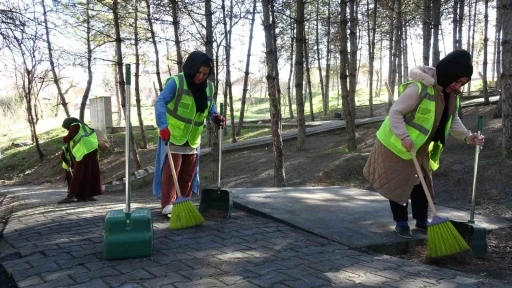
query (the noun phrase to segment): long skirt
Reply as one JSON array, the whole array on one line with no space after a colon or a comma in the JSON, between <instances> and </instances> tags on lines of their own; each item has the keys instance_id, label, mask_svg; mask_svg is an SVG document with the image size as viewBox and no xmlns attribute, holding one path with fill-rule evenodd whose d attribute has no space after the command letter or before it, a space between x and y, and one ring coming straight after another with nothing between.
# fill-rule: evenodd
<instances>
[{"instance_id":1,"label":"long skirt","mask_svg":"<svg viewBox=\"0 0 512 288\"><path fill-rule=\"evenodd\" d=\"M69 191L67 196L70 198L74 197L78 199L84 199L102 194L102 187L100 175L100 171L98 159L98 150L97 149L85 155L81 160L74 163L75 165L72 179Z\"/></svg>"}]
</instances>

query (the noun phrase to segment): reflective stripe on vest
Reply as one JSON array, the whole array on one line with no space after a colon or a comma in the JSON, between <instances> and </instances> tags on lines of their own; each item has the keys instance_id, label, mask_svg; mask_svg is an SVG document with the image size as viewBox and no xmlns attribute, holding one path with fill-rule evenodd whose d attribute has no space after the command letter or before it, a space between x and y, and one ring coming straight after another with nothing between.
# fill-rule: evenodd
<instances>
[{"instance_id":1,"label":"reflective stripe on vest","mask_svg":"<svg viewBox=\"0 0 512 288\"><path fill-rule=\"evenodd\" d=\"M78 133L71 141L71 148L73 155L77 161L81 161L82 158L87 154L93 151L98 148L98 142L96 134L94 130L86 125L79 123L75 123L71 125L80 125L80 129Z\"/></svg>"},{"instance_id":2,"label":"reflective stripe on vest","mask_svg":"<svg viewBox=\"0 0 512 288\"><path fill-rule=\"evenodd\" d=\"M417 106L410 112L403 116L409 136L413 140L414 146L417 149L423 145L430 134L435 118L435 109L434 92L433 87L427 87L423 84L417 81L410 81L401 85L398 90L399 94L402 94L406 87L411 84L417 85L420 99ZM401 140L392 132L389 117L387 116L377 133L378 139L390 150L403 159L410 160L411 156L401 144Z\"/></svg>"},{"instance_id":3,"label":"reflective stripe on vest","mask_svg":"<svg viewBox=\"0 0 512 288\"><path fill-rule=\"evenodd\" d=\"M171 77L175 80L177 87L174 99L166 107L168 125L171 132L171 143L178 145L182 145L187 142L191 147L195 148L200 145L201 132L202 132L204 125L204 120L208 114L211 106L214 89L213 84L209 80L207 83L207 109L203 112L196 112L195 102L192 93L187 86L184 75L181 73Z\"/></svg>"},{"instance_id":4,"label":"reflective stripe on vest","mask_svg":"<svg viewBox=\"0 0 512 288\"><path fill-rule=\"evenodd\" d=\"M418 88L420 100L415 108L404 116L406 127L410 137L414 144L415 149L419 149L426 141L432 130L435 118L435 94L433 86L426 87L425 85L417 81L410 81L401 85L398 90L400 94L403 93L407 86L411 84L416 84ZM377 136L381 143L401 158L407 160L411 159L411 155L405 149L401 144L401 140L392 132L388 116L383 123L377 132ZM439 166L439 159L443 148L441 143L437 142L433 142L429 144L430 168L435 171ZM445 135L448 135L453 117L451 114L445 127ZM457 108L459 101L457 97Z\"/></svg>"}]
</instances>

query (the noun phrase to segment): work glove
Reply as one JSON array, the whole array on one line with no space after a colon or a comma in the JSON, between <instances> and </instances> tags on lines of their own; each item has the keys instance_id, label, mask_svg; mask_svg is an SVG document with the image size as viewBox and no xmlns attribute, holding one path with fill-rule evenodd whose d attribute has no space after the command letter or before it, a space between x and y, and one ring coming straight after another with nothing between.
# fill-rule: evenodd
<instances>
[{"instance_id":1,"label":"work glove","mask_svg":"<svg viewBox=\"0 0 512 288\"><path fill-rule=\"evenodd\" d=\"M159 132L159 134L162 140L165 141L169 141L171 136L171 133L168 127L166 127L162 129Z\"/></svg>"},{"instance_id":2,"label":"work glove","mask_svg":"<svg viewBox=\"0 0 512 288\"><path fill-rule=\"evenodd\" d=\"M221 127L225 128L226 122L226 121L225 117L219 114L214 114L213 117L213 121L216 125L223 126Z\"/></svg>"}]
</instances>

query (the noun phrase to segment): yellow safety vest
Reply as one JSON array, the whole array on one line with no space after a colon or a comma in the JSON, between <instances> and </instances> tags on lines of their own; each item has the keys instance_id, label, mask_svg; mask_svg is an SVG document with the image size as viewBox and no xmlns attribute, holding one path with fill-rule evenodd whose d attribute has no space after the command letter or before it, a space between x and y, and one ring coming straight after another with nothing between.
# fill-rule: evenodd
<instances>
[{"instance_id":1,"label":"yellow safety vest","mask_svg":"<svg viewBox=\"0 0 512 288\"><path fill-rule=\"evenodd\" d=\"M81 123L75 123L71 125L80 125L80 129L79 132L70 142L72 153L76 161L80 161L85 155L97 149L98 149L98 143L97 136L94 130L86 125Z\"/></svg>"},{"instance_id":2,"label":"yellow safety vest","mask_svg":"<svg viewBox=\"0 0 512 288\"><path fill-rule=\"evenodd\" d=\"M196 112L195 102L191 91L189 90L183 73L180 73L171 77L175 80L177 86L175 98L168 104L166 109L167 113L166 117L171 134L170 142L176 145L184 145L187 141L190 147L197 148L200 144L201 136L204 126L204 121L207 116L211 106L214 89L213 83L209 81L207 83L207 99L208 103L207 108L204 112Z\"/></svg>"},{"instance_id":3,"label":"yellow safety vest","mask_svg":"<svg viewBox=\"0 0 512 288\"><path fill-rule=\"evenodd\" d=\"M404 115L404 119L410 138L413 142L416 149L419 149L427 140L432 130L435 118L435 93L433 85L428 87L418 81L408 81L400 86L398 91L401 95L408 85L415 83L418 87L420 101L416 107L410 112ZM403 159L408 160L412 158L410 154L401 144L401 140L392 132L390 124L389 116L387 116L377 133L377 137L381 143L397 155ZM443 148L441 142L433 142L429 144L429 157L430 161L429 166L434 171L438 169L440 156ZM445 127L445 135L448 135L453 117L451 114ZM457 105L456 114L459 104L459 100L457 97Z\"/></svg>"}]
</instances>

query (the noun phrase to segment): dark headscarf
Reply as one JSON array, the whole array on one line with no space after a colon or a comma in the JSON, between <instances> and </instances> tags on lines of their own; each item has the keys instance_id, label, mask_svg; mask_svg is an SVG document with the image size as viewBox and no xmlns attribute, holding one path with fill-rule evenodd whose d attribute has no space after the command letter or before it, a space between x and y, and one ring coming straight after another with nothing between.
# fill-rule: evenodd
<instances>
[{"instance_id":1,"label":"dark headscarf","mask_svg":"<svg viewBox=\"0 0 512 288\"><path fill-rule=\"evenodd\" d=\"M211 58L206 54L199 51L195 51L190 53L185 62L183 66L183 72L189 89L192 93L195 103L197 112L204 112L207 108L207 96L206 92L207 84L207 80L203 81L202 83L196 84L193 80L200 69L202 65L210 68L210 72L208 76L211 75L213 67L213 62Z\"/></svg>"},{"instance_id":2,"label":"dark headscarf","mask_svg":"<svg viewBox=\"0 0 512 288\"><path fill-rule=\"evenodd\" d=\"M80 120L76 118L72 117L70 117L63 120L62 127L67 130L69 130L72 124L76 123L80 123Z\"/></svg>"},{"instance_id":3,"label":"dark headscarf","mask_svg":"<svg viewBox=\"0 0 512 288\"><path fill-rule=\"evenodd\" d=\"M473 72L472 59L471 54L467 51L462 49L458 49L453 51L444 57L436 66L437 84L441 86L444 90L452 84L461 78L466 77L471 78Z\"/></svg>"},{"instance_id":4,"label":"dark headscarf","mask_svg":"<svg viewBox=\"0 0 512 288\"><path fill-rule=\"evenodd\" d=\"M439 141L443 146L445 143L445 128L448 123L449 116L448 113L449 94L445 91L451 84L464 77L468 77L470 80L473 73L472 59L471 54L467 51L462 49L458 49L451 52L442 59L440 61L436 66L437 84L443 87L443 95L445 99L445 106L444 106L441 119L437 127L436 133L434 134L433 141L435 142Z\"/></svg>"}]
</instances>

